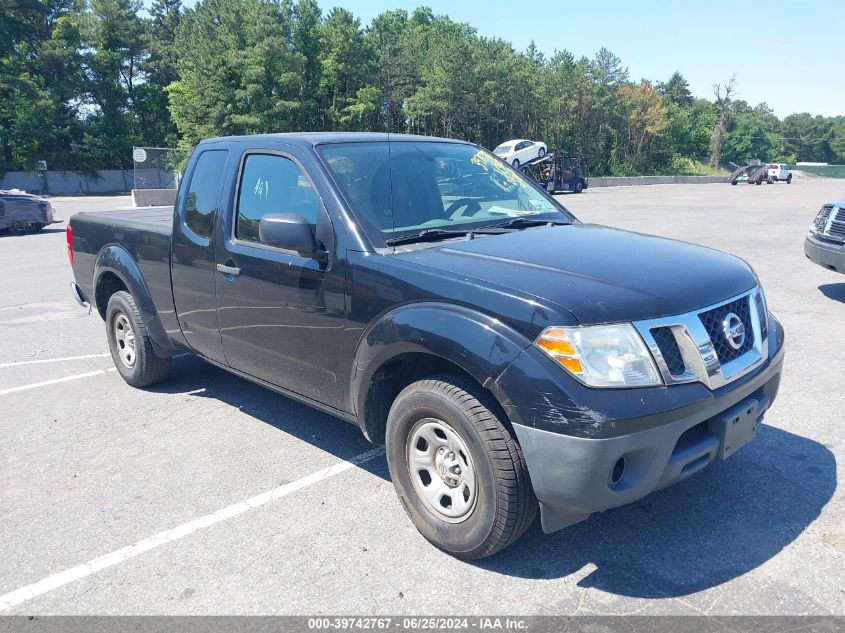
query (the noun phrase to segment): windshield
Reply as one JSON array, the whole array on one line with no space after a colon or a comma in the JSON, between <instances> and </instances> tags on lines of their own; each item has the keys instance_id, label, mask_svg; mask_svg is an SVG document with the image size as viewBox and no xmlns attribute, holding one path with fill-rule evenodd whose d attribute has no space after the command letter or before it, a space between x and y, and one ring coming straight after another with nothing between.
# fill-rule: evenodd
<instances>
[{"instance_id":1,"label":"windshield","mask_svg":"<svg viewBox=\"0 0 845 633\"><path fill-rule=\"evenodd\" d=\"M325 144L317 148L374 246L381 247L398 238L436 229L447 232L464 232L507 223L515 218L567 223L575 221L562 207L554 203L531 184L524 176L485 150L464 143L408 142L394 142Z\"/></svg>"},{"instance_id":2,"label":"windshield","mask_svg":"<svg viewBox=\"0 0 845 633\"><path fill-rule=\"evenodd\" d=\"M512 150L512 145L501 145L493 150L494 154L499 155L504 155L508 153Z\"/></svg>"}]
</instances>

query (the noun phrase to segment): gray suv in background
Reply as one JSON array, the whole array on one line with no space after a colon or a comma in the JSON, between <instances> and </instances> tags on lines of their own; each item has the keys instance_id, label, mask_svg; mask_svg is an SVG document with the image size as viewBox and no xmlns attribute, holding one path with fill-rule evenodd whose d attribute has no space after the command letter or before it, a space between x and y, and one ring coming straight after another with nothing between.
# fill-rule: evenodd
<instances>
[{"instance_id":1,"label":"gray suv in background","mask_svg":"<svg viewBox=\"0 0 845 633\"><path fill-rule=\"evenodd\" d=\"M819 211L805 239L805 244L804 248L806 257L815 263L823 267L836 272L845 273L845 199L836 202L823 205Z\"/></svg>"}]
</instances>

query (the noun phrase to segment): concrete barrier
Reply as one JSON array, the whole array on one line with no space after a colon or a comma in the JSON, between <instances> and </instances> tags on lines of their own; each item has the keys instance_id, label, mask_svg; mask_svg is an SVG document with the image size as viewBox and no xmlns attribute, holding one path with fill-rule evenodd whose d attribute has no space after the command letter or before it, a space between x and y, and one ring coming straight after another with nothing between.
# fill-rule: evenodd
<instances>
[{"instance_id":1,"label":"concrete barrier","mask_svg":"<svg viewBox=\"0 0 845 633\"><path fill-rule=\"evenodd\" d=\"M136 207L157 206L172 206L175 204L177 189L132 189L132 205Z\"/></svg>"},{"instance_id":2,"label":"concrete barrier","mask_svg":"<svg viewBox=\"0 0 845 633\"><path fill-rule=\"evenodd\" d=\"M588 177L588 183L590 188L606 187L613 186L633 186L663 184L706 184L723 183L727 182L726 176L673 176L647 176L625 177Z\"/></svg>"},{"instance_id":3,"label":"concrete barrier","mask_svg":"<svg viewBox=\"0 0 845 633\"><path fill-rule=\"evenodd\" d=\"M129 192L134 186L134 176L132 170L100 170L90 173L71 171L23 172L6 172L0 180L0 189L19 189L32 193L56 195Z\"/></svg>"}]
</instances>

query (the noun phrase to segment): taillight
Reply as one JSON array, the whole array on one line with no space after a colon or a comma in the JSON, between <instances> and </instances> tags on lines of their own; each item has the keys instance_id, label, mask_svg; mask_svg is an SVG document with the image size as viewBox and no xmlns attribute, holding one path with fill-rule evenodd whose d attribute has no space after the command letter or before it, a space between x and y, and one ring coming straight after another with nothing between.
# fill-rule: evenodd
<instances>
[{"instance_id":1,"label":"taillight","mask_svg":"<svg viewBox=\"0 0 845 633\"><path fill-rule=\"evenodd\" d=\"M68 257L70 265L73 266L74 262L73 243L73 235L72 228L69 223L66 229L66 236Z\"/></svg>"}]
</instances>

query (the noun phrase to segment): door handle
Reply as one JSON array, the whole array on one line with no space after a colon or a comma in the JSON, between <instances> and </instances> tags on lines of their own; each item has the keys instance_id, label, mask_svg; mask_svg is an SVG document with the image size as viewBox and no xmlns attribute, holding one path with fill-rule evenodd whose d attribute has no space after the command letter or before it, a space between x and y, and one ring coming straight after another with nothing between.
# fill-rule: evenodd
<instances>
[{"instance_id":1,"label":"door handle","mask_svg":"<svg viewBox=\"0 0 845 633\"><path fill-rule=\"evenodd\" d=\"M235 277L240 274L240 268L221 264L217 264L216 267L217 271L223 274L228 276Z\"/></svg>"}]
</instances>

